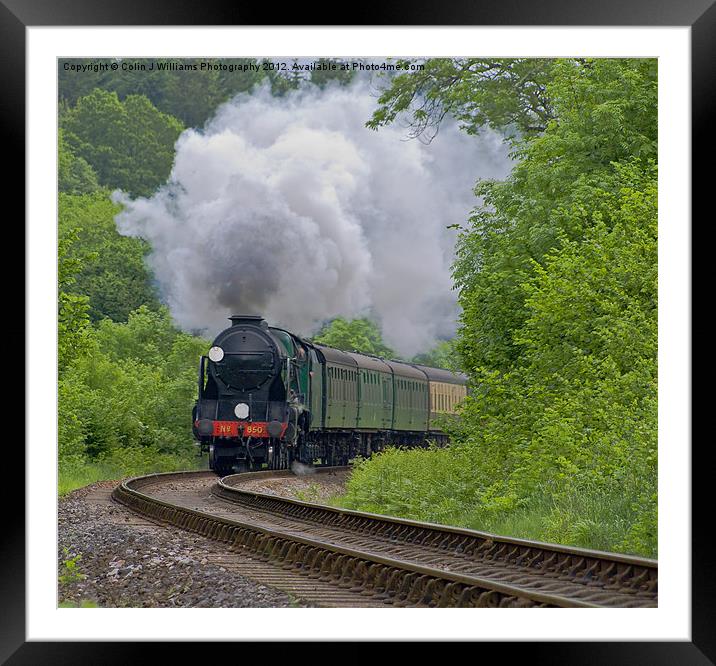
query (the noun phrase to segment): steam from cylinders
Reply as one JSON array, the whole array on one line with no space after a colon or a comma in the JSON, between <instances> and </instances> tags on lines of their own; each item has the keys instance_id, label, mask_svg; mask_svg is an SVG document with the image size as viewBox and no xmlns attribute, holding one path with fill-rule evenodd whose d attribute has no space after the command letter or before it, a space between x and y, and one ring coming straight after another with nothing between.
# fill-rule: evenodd
<instances>
[{"instance_id":1,"label":"steam from cylinders","mask_svg":"<svg viewBox=\"0 0 716 666\"><path fill-rule=\"evenodd\" d=\"M450 273L456 233L446 226L465 223L477 200L472 192L477 178L504 178L511 166L500 136L490 132L476 138L445 124L431 145L407 139L404 127L392 126L373 131L364 127L375 107L375 98L365 81L347 87L309 88L275 99L265 87L224 104L203 130L188 129L177 140L175 162L169 181L150 198L131 199L119 191L113 197L126 207L116 218L119 233L146 238L153 248L148 261L175 320L184 329L212 336L227 326L230 314L260 314L273 324L308 336L330 318L372 316L380 323L386 343L405 356L429 349L436 340L454 334L458 310Z\"/></svg>"},{"instance_id":2,"label":"steam from cylinders","mask_svg":"<svg viewBox=\"0 0 716 666\"><path fill-rule=\"evenodd\" d=\"M291 464L291 470L295 475L300 476L315 474L317 470L313 466L300 463L299 461L294 460Z\"/></svg>"}]
</instances>

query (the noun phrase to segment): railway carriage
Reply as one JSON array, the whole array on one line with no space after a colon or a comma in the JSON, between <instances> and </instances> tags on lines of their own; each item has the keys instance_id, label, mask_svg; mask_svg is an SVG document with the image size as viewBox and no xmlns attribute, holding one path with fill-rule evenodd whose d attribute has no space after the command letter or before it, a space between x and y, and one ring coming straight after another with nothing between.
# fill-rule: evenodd
<instances>
[{"instance_id":1,"label":"railway carriage","mask_svg":"<svg viewBox=\"0 0 716 666\"><path fill-rule=\"evenodd\" d=\"M339 350L310 342L282 329L269 326L260 316L230 316L232 325L216 337L207 355L200 357L197 400L193 410L193 434L204 451L208 451L210 468L221 474L267 466L274 469L287 468L294 459L303 463L344 464L357 455L367 456L389 444L410 446L426 444L427 439L445 441L445 436L439 429L439 416L455 413L456 407L466 394L466 377L445 370Z\"/></svg>"}]
</instances>

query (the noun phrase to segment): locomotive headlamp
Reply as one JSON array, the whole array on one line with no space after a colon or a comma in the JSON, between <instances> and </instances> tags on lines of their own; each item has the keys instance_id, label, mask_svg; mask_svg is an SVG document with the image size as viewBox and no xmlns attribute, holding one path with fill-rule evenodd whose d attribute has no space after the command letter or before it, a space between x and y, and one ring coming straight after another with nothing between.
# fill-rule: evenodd
<instances>
[{"instance_id":1,"label":"locomotive headlamp","mask_svg":"<svg viewBox=\"0 0 716 666\"><path fill-rule=\"evenodd\" d=\"M249 413L249 406L245 403L238 403L235 408L234 411L238 419L244 419L248 417Z\"/></svg>"},{"instance_id":2,"label":"locomotive headlamp","mask_svg":"<svg viewBox=\"0 0 716 666\"><path fill-rule=\"evenodd\" d=\"M216 362L220 362L224 357L224 352L222 348L217 346L213 346L209 351L208 355L211 361Z\"/></svg>"}]
</instances>

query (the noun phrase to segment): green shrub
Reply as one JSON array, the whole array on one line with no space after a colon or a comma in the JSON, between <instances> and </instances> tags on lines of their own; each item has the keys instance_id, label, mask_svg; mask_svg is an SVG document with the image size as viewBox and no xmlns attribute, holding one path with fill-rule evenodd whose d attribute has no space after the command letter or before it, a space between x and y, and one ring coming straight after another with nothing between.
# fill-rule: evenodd
<instances>
[{"instance_id":1,"label":"green shrub","mask_svg":"<svg viewBox=\"0 0 716 666\"><path fill-rule=\"evenodd\" d=\"M87 576L79 571L79 562L82 558L81 553L71 555L69 550L66 546L63 550L65 557L62 563L62 572L58 577L59 582L62 584L68 584L82 580L87 577Z\"/></svg>"},{"instance_id":2,"label":"green shrub","mask_svg":"<svg viewBox=\"0 0 716 666\"><path fill-rule=\"evenodd\" d=\"M85 351L64 372L59 384L58 429L60 494L95 481L159 471L194 468L200 463L191 433L191 409L195 399L198 356L206 347L207 341L176 331L166 310L154 312L143 306L131 314L127 323L117 323L106 320L90 330L90 340Z\"/></svg>"}]
</instances>

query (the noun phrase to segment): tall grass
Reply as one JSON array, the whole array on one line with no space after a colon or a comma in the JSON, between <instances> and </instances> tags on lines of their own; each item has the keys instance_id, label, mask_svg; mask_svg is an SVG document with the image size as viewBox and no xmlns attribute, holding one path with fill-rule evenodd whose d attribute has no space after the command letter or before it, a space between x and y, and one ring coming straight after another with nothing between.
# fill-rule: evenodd
<instances>
[{"instance_id":1,"label":"tall grass","mask_svg":"<svg viewBox=\"0 0 716 666\"><path fill-rule=\"evenodd\" d=\"M390 449L358 464L349 479L345 494L330 501L335 506L478 530L503 535L607 551L628 553L655 558L657 554L656 489L649 493L644 481L636 477L595 482L574 477L555 483L535 486L533 490L519 495L495 494L494 487L486 483L469 449L452 449L403 450Z\"/></svg>"},{"instance_id":2,"label":"tall grass","mask_svg":"<svg viewBox=\"0 0 716 666\"><path fill-rule=\"evenodd\" d=\"M61 459L58 466L58 495L63 496L74 490L99 481L116 479L153 473L207 468L206 456L181 456L158 452L152 447L134 447L125 449L119 449L96 460L89 460L78 456Z\"/></svg>"}]
</instances>

